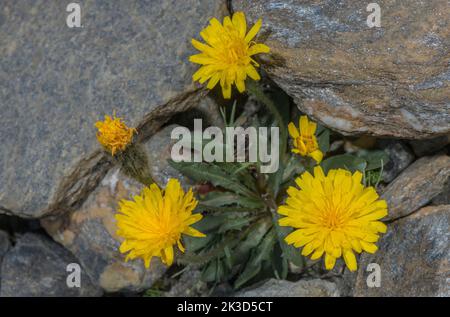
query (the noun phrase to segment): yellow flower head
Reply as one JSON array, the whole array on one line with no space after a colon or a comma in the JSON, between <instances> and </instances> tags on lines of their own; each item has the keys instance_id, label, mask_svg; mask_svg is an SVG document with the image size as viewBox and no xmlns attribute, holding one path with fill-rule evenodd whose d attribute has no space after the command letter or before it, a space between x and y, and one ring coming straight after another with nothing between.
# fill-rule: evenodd
<instances>
[{"instance_id":1,"label":"yellow flower head","mask_svg":"<svg viewBox=\"0 0 450 317\"><path fill-rule=\"evenodd\" d=\"M206 43L202 43L192 38L192 45L202 53L189 57L189 61L202 65L198 71L193 76L193 81L198 81L202 84L209 80L207 88L212 89L220 82L224 98L229 99L231 96L231 86L235 84L239 92L245 92L245 82L247 75L254 80L258 80L261 78L255 68L260 65L251 57L259 53L267 53L270 51L269 47L263 44L258 44L252 41L260 29L262 24L262 19L258 20L248 33L246 18L243 12L235 12L231 19L229 16L225 17L222 24L215 18L211 19L208 26L199 33Z\"/></svg>"},{"instance_id":2,"label":"yellow flower head","mask_svg":"<svg viewBox=\"0 0 450 317\"><path fill-rule=\"evenodd\" d=\"M289 133L293 139L294 148L292 150L293 153L299 154L302 156L309 156L313 158L317 163L321 162L324 154L320 151L315 133L317 128L317 124L308 120L307 116L301 116L299 123L299 130L295 127L294 123L290 122L288 126Z\"/></svg>"},{"instance_id":3,"label":"yellow flower head","mask_svg":"<svg viewBox=\"0 0 450 317\"><path fill-rule=\"evenodd\" d=\"M337 258L343 257L346 264L350 271L355 271L358 267L353 251L374 253L377 249L375 243L379 238L379 233L386 233L387 226L378 220L388 215L386 201L381 200L373 187L364 187L361 182L362 178L362 173L358 171L354 173L341 169L330 170L326 177L320 165L314 168L314 177L307 171L295 180L300 189L289 187L286 204L279 207L278 213L285 216L278 221L281 226L290 226L297 229L287 236L285 240L288 244L292 244L296 247L303 247L302 255L306 256L310 255L312 260L318 259L325 253L325 268L331 270L334 266Z\"/></svg>"},{"instance_id":4,"label":"yellow flower head","mask_svg":"<svg viewBox=\"0 0 450 317\"><path fill-rule=\"evenodd\" d=\"M164 192L155 183L145 188L140 195L134 196L134 200L121 200L119 204L119 212L116 216L118 230L117 235L125 239L120 247L120 253L128 253L125 260L139 258L144 259L145 267L148 268L153 256L160 257L163 263L170 265L173 263L174 255L173 245L177 244L179 249L184 253L184 248L181 242L181 233L196 237L203 237L206 235L189 226L199 221L203 216L200 214L191 214L197 205L197 201L194 197L191 189L185 194L178 180L174 179L170 179Z\"/></svg>"},{"instance_id":5,"label":"yellow flower head","mask_svg":"<svg viewBox=\"0 0 450 317\"><path fill-rule=\"evenodd\" d=\"M97 121L94 126L98 129L97 136L99 143L113 155L118 151L123 151L131 141L134 133L136 133L136 129L130 128L123 122L121 118L117 118L114 113L113 118L109 117L111 116L106 115L104 121Z\"/></svg>"}]
</instances>

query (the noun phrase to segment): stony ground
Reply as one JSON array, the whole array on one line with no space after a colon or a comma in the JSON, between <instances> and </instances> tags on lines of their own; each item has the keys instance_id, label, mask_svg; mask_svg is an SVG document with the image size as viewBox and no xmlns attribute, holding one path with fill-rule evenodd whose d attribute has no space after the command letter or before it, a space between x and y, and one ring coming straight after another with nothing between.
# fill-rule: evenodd
<instances>
[{"instance_id":1,"label":"stony ground","mask_svg":"<svg viewBox=\"0 0 450 317\"><path fill-rule=\"evenodd\" d=\"M450 8L446 0L409 1L407 6L393 0L377 1L383 9L382 28L367 29L365 6L355 7L355 1L262 0L224 1L194 0L174 1L78 1L84 9L83 29L69 29L64 25L65 7L61 2L35 1L4 1L0 10L0 140L0 296L59 296L140 295L149 288L160 290L159 295L176 296L236 295L251 296L450 296L450 253L449 234L450 212L450 69ZM383 148L391 158L384 170L380 190L389 207L388 232L379 242L379 251L373 255L362 255L357 274L342 271L342 265L326 275L304 275L291 268L291 281L268 280L236 293L226 284L212 288L199 280L199 271L189 270L172 279L173 273L156 260L147 271L140 260L125 263L117 250L119 243L113 219L118 200L140 191L141 185L123 174L101 151L95 137L94 122L114 110L140 131L139 141L149 156L153 178L163 186L169 177L182 178L185 185L190 183L167 164L171 146L169 134L174 125L186 125L199 115L212 125L221 125L218 107L224 101L208 96L191 82L195 67L186 60L194 51L189 42L207 22L210 17L227 15L230 9L244 10L252 22L260 16L265 21L261 38L272 48L272 54L261 62L274 86L285 91L300 110L336 132L332 149L337 152L351 152L359 148ZM80 263L82 270L82 288L67 288L67 263ZM370 263L378 263L382 270L382 287L368 288L366 266Z\"/></svg>"}]
</instances>

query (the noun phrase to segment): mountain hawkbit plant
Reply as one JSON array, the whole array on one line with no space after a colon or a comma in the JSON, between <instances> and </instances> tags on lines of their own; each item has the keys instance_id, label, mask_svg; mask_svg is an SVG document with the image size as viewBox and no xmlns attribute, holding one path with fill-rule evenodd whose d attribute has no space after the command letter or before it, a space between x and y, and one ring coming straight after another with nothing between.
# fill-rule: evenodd
<instances>
[{"instance_id":1,"label":"mountain hawkbit plant","mask_svg":"<svg viewBox=\"0 0 450 317\"><path fill-rule=\"evenodd\" d=\"M172 158L170 165L196 183L186 194L177 180L171 179L164 190L154 184L148 172L148 163L138 144L132 142L134 131L115 116L97 124L99 141L128 174L147 186L142 193L131 200L121 200L117 216L118 235L124 239L119 251L127 254L126 259L142 258L147 268L153 256L170 266L176 259L178 264L197 267L201 270L203 280L214 285L222 281L229 281L236 289L267 277L286 278L291 265L297 266L303 275L332 269L339 258L343 258L349 271L357 270L357 260L354 252L376 252L378 238L388 229L380 220L387 215L387 203L380 199L373 184L381 182L383 165L389 160L383 151L359 150L352 154L330 151L330 138L339 136L297 111L290 98L266 79L263 86L256 68L260 66L255 59L257 54L270 52L269 47L255 41L262 24L261 18L247 31L247 21L243 12L237 12L231 17L225 17L222 24L214 17L200 34L205 44L193 39L192 43L201 53L190 57L190 61L201 65L192 78L202 84L208 82L207 88L212 89L219 83L225 100L233 98L232 85L266 110L247 117L244 110L236 118L237 98L233 101L233 108L221 108L225 128L214 127L217 135L226 137L227 131L266 131L264 137L276 151L278 161L275 169L268 172L263 169L267 161L247 144L240 147L216 144L219 153L211 153L211 144L188 137L193 151L184 157L196 157L192 161ZM209 159L223 153L233 158L221 162ZM306 255L313 260L323 259L312 267L306 264ZM175 245L183 253L175 256ZM247 142L245 136L232 134L238 138ZM212 154L204 160L203 153ZM293 122L299 122L298 128Z\"/></svg>"}]
</instances>

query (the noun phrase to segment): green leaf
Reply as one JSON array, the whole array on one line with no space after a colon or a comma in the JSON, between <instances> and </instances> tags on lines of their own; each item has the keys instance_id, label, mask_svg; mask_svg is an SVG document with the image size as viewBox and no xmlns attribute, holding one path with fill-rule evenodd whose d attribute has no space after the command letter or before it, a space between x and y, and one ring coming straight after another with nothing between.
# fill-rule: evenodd
<instances>
[{"instance_id":1,"label":"green leaf","mask_svg":"<svg viewBox=\"0 0 450 317\"><path fill-rule=\"evenodd\" d=\"M233 263L239 264L243 263L247 260L252 249L256 248L270 228L271 224L267 221L261 221L253 224L249 227L248 235L237 245L232 254L233 258Z\"/></svg>"},{"instance_id":2,"label":"green leaf","mask_svg":"<svg viewBox=\"0 0 450 317\"><path fill-rule=\"evenodd\" d=\"M284 255L283 257L283 252L280 244L278 242L274 247L271 257L272 257L271 261L273 272L276 278L281 279L286 279L289 272L289 267L288 260Z\"/></svg>"},{"instance_id":3,"label":"green leaf","mask_svg":"<svg viewBox=\"0 0 450 317\"><path fill-rule=\"evenodd\" d=\"M214 282L216 279L218 270L217 261L210 261L212 262L208 263L203 270L201 277L202 280L206 282Z\"/></svg>"},{"instance_id":4,"label":"green leaf","mask_svg":"<svg viewBox=\"0 0 450 317\"><path fill-rule=\"evenodd\" d=\"M258 274L261 270L261 263L254 265L251 264L246 266L243 272L239 274L238 278L236 280L234 283L234 288L237 289L239 288L249 281Z\"/></svg>"},{"instance_id":5,"label":"green leaf","mask_svg":"<svg viewBox=\"0 0 450 317\"><path fill-rule=\"evenodd\" d=\"M218 166L213 164L207 163L185 162L176 162L169 160L169 164L173 167L178 170L182 173L196 181L202 182L207 181L211 182L215 186L220 186L236 193L251 197L256 197L255 193L241 183L237 177L226 172Z\"/></svg>"},{"instance_id":6,"label":"green leaf","mask_svg":"<svg viewBox=\"0 0 450 317\"><path fill-rule=\"evenodd\" d=\"M247 187L247 188L252 189L256 188L256 184L255 179L250 173L248 169L253 163L251 164L247 163L233 162L234 163L226 162L217 162L219 163L214 163L227 173L231 175L237 179Z\"/></svg>"},{"instance_id":7,"label":"green leaf","mask_svg":"<svg viewBox=\"0 0 450 317\"><path fill-rule=\"evenodd\" d=\"M273 247L277 240L276 235L275 229L273 227L264 237L260 244L258 246L256 250L256 254L254 258L252 260L255 264L262 261L270 259L270 255L273 249Z\"/></svg>"},{"instance_id":8,"label":"green leaf","mask_svg":"<svg viewBox=\"0 0 450 317\"><path fill-rule=\"evenodd\" d=\"M206 236L207 237L199 238L187 236L186 235L183 237L183 241L187 251L190 252L196 252L206 247L210 242L212 238L211 234Z\"/></svg>"},{"instance_id":9,"label":"green leaf","mask_svg":"<svg viewBox=\"0 0 450 317\"><path fill-rule=\"evenodd\" d=\"M319 134L318 135L318 144L320 149L324 154L328 152L330 147L330 130L324 128L322 132Z\"/></svg>"},{"instance_id":10,"label":"green leaf","mask_svg":"<svg viewBox=\"0 0 450 317\"><path fill-rule=\"evenodd\" d=\"M219 229L218 232L221 233L231 230L239 230L248 225L255 217L243 217L239 218L236 218L227 220Z\"/></svg>"},{"instance_id":11,"label":"green leaf","mask_svg":"<svg viewBox=\"0 0 450 317\"><path fill-rule=\"evenodd\" d=\"M305 168L299 159L297 155L291 155L289 158L287 165L284 171L283 178L283 183L287 181L291 180L302 173L305 169Z\"/></svg>"},{"instance_id":12,"label":"green leaf","mask_svg":"<svg viewBox=\"0 0 450 317\"><path fill-rule=\"evenodd\" d=\"M360 150L362 151L358 151L357 156L362 158L362 159L366 160L367 163L366 170L367 171L373 170L381 168L382 164L384 166L389 161L389 157L387 153L386 152L382 150L370 151L364 150Z\"/></svg>"},{"instance_id":13,"label":"green leaf","mask_svg":"<svg viewBox=\"0 0 450 317\"><path fill-rule=\"evenodd\" d=\"M233 234L229 234L225 236L221 235L217 235L211 234L212 239L210 244L209 242L207 246L208 247L204 247L201 252L197 253L189 251L183 254L177 258L177 262L181 264L185 264L202 265L206 264L217 258L223 257L225 251L223 250L227 247L231 249L235 247L240 241L239 235ZM222 237L221 241L217 242L217 237Z\"/></svg>"},{"instance_id":14,"label":"green leaf","mask_svg":"<svg viewBox=\"0 0 450 317\"><path fill-rule=\"evenodd\" d=\"M205 198L201 200L200 207L203 209L208 210L207 208L203 208L208 206L213 207L220 207L234 205L250 209L262 209L265 207L264 202L260 199L250 197L246 197L228 192L209 192Z\"/></svg>"},{"instance_id":15,"label":"green leaf","mask_svg":"<svg viewBox=\"0 0 450 317\"><path fill-rule=\"evenodd\" d=\"M201 199L201 205L206 206L219 207L231 205L235 204L236 200L239 196L239 195L228 192L209 192L205 197L204 199Z\"/></svg>"},{"instance_id":16,"label":"green leaf","mask_svg":"<svg viewBox=\"0 0 450 317\"><path fill-rule=\"evenodd\" d=\"M337 155L329 158L323 161L321 165L326 174L331 169L335 169L342 168L348 170L352 172L358 170L363 172L367 166L367 162L363 159L359 157L353 155L347 154L343 154L341 155Z\"/></svg>"},{"instance_id":17,"label":"green leaf","mask_svg":"<svg viewBox=\"0 0 450 317\"><path fill-rule=\"evenodd\" d=\"M276 222L276 226L278 234L278 241L282 251L283 255L283 257L290 261L296 265L298 266L302 266L304 262L300 251L293 246L286 243L284 239L292 231L290 228L286 227L282 227L277 224Z\"/></svg>"},{"instance_id":18,"label":"green leaf","mask_svg":"<svg viewBox=\"0 0 450 317\"><path fill-rule=\"evenodd\" d=\"M271 261L271 255L273 252L274 246L277 241L275 228L274 230L273 226L267 233L262 240L258 245L256 249L253 249L252 254L243 271L236 280L234 286L235 288L239 288L247 282L258 274L261 270L264 261Z\"/></svg>"}]
</instances>

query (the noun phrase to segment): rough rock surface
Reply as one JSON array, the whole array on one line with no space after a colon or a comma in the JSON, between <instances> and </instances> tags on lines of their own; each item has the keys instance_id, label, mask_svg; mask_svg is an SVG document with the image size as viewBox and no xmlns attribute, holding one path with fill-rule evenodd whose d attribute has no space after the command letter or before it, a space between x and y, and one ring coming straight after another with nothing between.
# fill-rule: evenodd
<instances>
[{"instance_id":1,"label":"rough rock surface","mask_svg":"<svg viewBox=\"0 0 450 317\"><path fill-rule=\"evenodd\" d=\"M444 154L431 157L424 157L416 161L405 170L391 183L387 187L381 197L387 201L389 214L386 220L393 220L410 214L429 203L433 198L443 192L447 181L450 177L450 157Z\"/></svg>"},{"instance_id":2,"label":"rough rock surface","mask_svg":"<svg viewBox=\"0 0 450 317\"><path fill-rule=\"evenodd\" d=\"M7 252L10 246L9 236L7 232L0 230L0 267L3 255Z\"/></svg>"},{"instance_id":3,"label":"rough rock surface","mask_svg":"<svg viewBox=\"0 0 450 317\"><path fill-rule=\"evenodd\" d=\"M450 205L450 179L448 179L441 193L436 196L432 199L431 205Z\"/></svg>"},{"instance_id":4,"label":"rough rock surface","mask_svg":"<svg viewBox=\"0 0 450 317\"><path fill-rule=\"evenodd\" d=\"M165 294L165 296L172 297L192 297L207 296L209 292L208 289L207 284L201 280L201 271L193 269L188 269L187 271L183 272L178 281L171 287L170 291Z\"/></svg>"},{"instance_id":5,"label":"rough rock surface","mask_svg":"<svg viewBox=\"0 0 450 317\"><path fill-rule=\"evenodd\" d=\"M6 253L10 247L9 235L4 231L0 230L0 290L1 288L1 267L3 258Z\"/></svg>"},{"instance_id":6,"label":"rough rock surface","mask_svg":"<svg viewBox=\"0 0 450 317\"><path fill-rule=\"evenodd\" d=\"M80 203L103 177L108 167L99 150L95 135L94 122L107 114L112 114L114 110L132 126L141 126L140 136L145 137L168 119L163 115L185 110L199 100L191 78L196 66L188 62L188 56L196 51L189 42L213 16L222 16L225 11L225 1L193 0L145 1L77 1L81 7L81 28L69 28L66 24L66 2L37 0L33 1L3 1L0 13L0 23L2 31L0 38L0 136L3 145L0 154L0 211L28 217L39 217L54 210ZM146 128L146 114L161 111L161 116L151 129Z\"/></svg>"},{"instance_id":7,"label":"rough rock surface","mask_svg":"<svg viewBox=\"0 0 450 317\"><path fill-rule=\"evenodd\" d=\"M360 266L354 291L354 296L450 296L450 265L450 204L432 207L426 207L407 217L396 221L388 227L388 232L378 242L379 250L374 254L364 254L360 259ZM381 287L368 288L366 281L369 273L365 269L369 263L376 263L380 265L381 271Z\"/></svg>"},{"instance_id":8,"label":"rough rock surface","mask_svg":"<svg viewBox=\"0 0 450 317\"><path fill-rule=\"evenodd\" d=\"M179 179L182 185L186 185L189 183L188 179L175 169L169 165L168 160L171 159L171 151L173 144L179 140L171 140L171 133L178 125L173 124L165 127L152 136L144 146L149 162L150 168L150 172L154 181L161 186L164 187L170 178L174 178Z\"/></svg>"},{"instance_id":9,"label":"rough rock surface","mask_svg":"<svg viewBox=\"0 0 450 317\"><path fill-rule=\"evenodd\" d=\"M264 61L270 77L293 98L300 109L327 126L344 134L365 133L374 135L421 139L443 134L450 133L450 70L448 62L450 55L450 7L447 0L412 1L381 0L377 2L381 8L381 27L369 28L367 24L367 2L324 0L237 0L232 2L234 11L244 10L253 24L259 17L263 18L263 28L260 37L271 49L271 55Z\"/></svg>"},{"instance_id":10,"label":"rough rock surface","mask_svg":"<svg viewBox=\"0 0 450 317\"><path fill-rule=\"evenodd\" d=\"M435 153L440 150L446 146L450 144L450 134L426 140L412 140L409 142L415 154L420 157L422 156L429 155Z\"/></svg>"},{"instance_id":11,"label":"rough rock surface","mask_svg":"<svg viewBox=\"0 0 450 317\"><path fill-rule=\"evenodd\" d=\"M380 145L383 150L387 153L389 157L389 161L383 166L383 171L382 178L384 182L390 182L396 177L407 167L414 161L415 156L404 142L396 140L382 140Z\"/></svg>"},{"instance_id":12,"label":"rough rock surface","mask_svg":"<svg viewBox=\"0 0 450 317\"><path fill-rule=\"evenodd\" d=\"M340 296L339 291L335 283L319 279L307 280L302 280L294 282L283 280L270 279L262 285L256 288L241 291L236 294L237 297L336 297Z\"/></svg>"},{"instance_id":13,"label":"rough rock surface","mask_svg":"<svg viewBox=\"0 0 450 317\"><path fill-rule=\"evenodd\" d=\"M124 261L124 255L120 254L119 249L121 239L116 235L115 214L117 210L119 199L128 199L133 195L139 194L142 188L141 184L126 176L117 168L112 168L95 191L91 193L80 209L66 215L52 219L50 218L42 220L42 224L53 238L72 252L77 258L92 278L93 282L100 286L107 292L132 291L141 291L150 287L165 271L165 266L157 259L152 260L150 268L145 270L142 260Z\"/></svg>"},{"instance_id":14,"label":"rough rock surface","mask_svg":"<svg viewBox=\"0 0 450 317\"><path fill-rule=\"evenodd\" d=\"M69 288L66 283L69 273L66 269L68 264L73 263L78 263L71 253L61 246L42 235L27 233L19 239L14 247L5 255L1 269L1 281L0 296L98 296L102 295L101 289L92 284L87 273L81 267L81 284L79 288L75 287Z\"/></svg>"}]
</instances>

